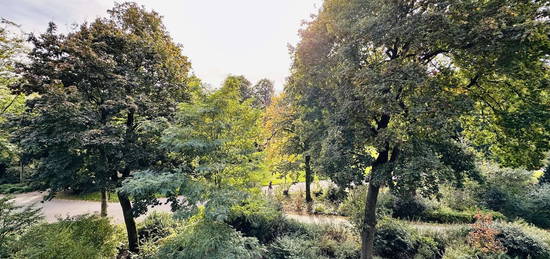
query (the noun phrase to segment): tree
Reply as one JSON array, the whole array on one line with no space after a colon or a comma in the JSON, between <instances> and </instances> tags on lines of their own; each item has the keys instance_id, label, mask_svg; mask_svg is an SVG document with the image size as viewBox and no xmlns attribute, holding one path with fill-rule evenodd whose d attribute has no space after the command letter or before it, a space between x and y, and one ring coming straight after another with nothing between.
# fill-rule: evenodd
<instances>
[{"instance_id":1,"label":"tree","mask_svg":"<svg viewBox=\"0 0 550 259\"><path fill-rule=\"evenodd\" d=\"M267 136L267 148L268 160L273 162L272 171L285 173L295 171L298 169L304 170L306 183L305 184L305 198L307 203L312 201L310 186L313 180L312 162L310 148L315 133L315 129L309 125L309 127L300 119L300 115L297 108L292 106L289 98L284 93L279 96L272 99L272 104L266 108L264 126Z\"/></svg>"},{"instance_id":2,"label":"tree","mask_svg":"<svg viewBox=\"0 0 550 259\"><path fill-rule=\"evenodd\" d=\"M239 182L243 184L249 184L251 175L258 169L262 154L258 146L260 131L260 111L250 106L252 98L242 103L238 101L243 98L240 88L242 84L242 78L228 77L221 88L217 91L198 102L181 104L175 123L164 132L162 140L164 147L177 157L184 157L188 160L184 165L192 168L203 177L219 186L230 183L235 184Z\"/></svg>"},{"instance_id":3,"label":"tree","mask_svg":"<svg viewBox=\"0 0 550 259\"><path fill-rule=\"evenodd\" d=\"M23 160L18 151L17 146L9 142L10 137L10 133L14 130L8 122L10 118L16 116L24 111L24 103L26 98L31 98L32 96L26 96L22 94L16 94L11 91L10 86L17 83L20 78L16 71L15 66L17 60L23 56L26 50L23 44L23 40L13 32L18 29L18 26L11 22L3 19L0 22L0 176L5 177L7 168L19 159L19 166L23 169ZM19 181L23 181L23 171L20 171Z\"/></svg>"},{"instance_id":4,"label":"tree","mask_svg":"<svg viewBox=\"0 0 550 259\"><path fill-rule=\"evenodd\" d=\"M319 142L318 168L341 185L368 183L364 226L361 232L362 241L361 258L372 258L376 222L375 209L380 188L385 185L400 195L414 195L418 190L425 195L437 193L439 184L448 181L461 182L463 178L476 173L472 155L465 151L464 144L470 141L473 145L506 165L536 167L547 150L549 133L548 64L548 16L543 1L408 1L354 0L344 1L326 1L319 14L301 33L302 40L295 50L291 80L285 90L293 97L295 105L305 108L306 113L313 112L321 114L326 131Z\"/></svg>"},{"instance_id":5,"label":"tree","mask_svg":"<svg viewBox=\"0 0 550 259\"><path fill-rule=\"evenodd\" d=\"M19 87L20 91L40 93L40 97L26 103L29 110L19 121L21 128L16 133L16 138L29 156L38 161L38 180L47 183L52 193L68 189L114 190L135 171L162 165L166 160L166 153L159 147L161 128L151 127L173 119L177 103L188 99L187 83L190 64L185 56L181 55L181 47L173 43L157 13L148 11L134 3L116 4L107 18L99 18L89 24L82 24L77 30L66 35L57 33L55 25L51 23L46 33L29 39L35 45L29 56L31 64L22 66L24 81ZM117 192L124 216L131 251L138 251L137 233L130 200L125 192Z\"/></svg>"},{"instance_id":6,"label":"tree","mask_svg":"<svg viewBox=\"0 0 550 259\"><path fill-rule=\"evenodd\" d=\"M260 109L265 110L271 103L274 93L274 87L273 82L268 79L261 79L261 80L257 82L255 86L253 87L254 95L254 106Z\"/></svg>"},{"instance_id":7,"label":"tree","mask_svg":"<svg viewBox=\"0 0 550 259\"><path fill-rule=\"evenodd\" d=\"M140 214L147 212L147 206L160 204L157 198L158 193L167 196L177 216L186 217L197 215L200 207L204 207L205 219L209 221L224 221L227 217L231 206L245 199L247 189L258 187L261 176L258 172L263 155L258 145L260 129L260 111L251 106L252 98L241 103L240 78L229 77L220 89L193 102L180 104L175 120L164 130L161 140L162 146L169 151L168 156L173 158L174 164L140 172L130 179L125 180L122 190L136 200L135 207Z\"/></svg>"}]
</instances>

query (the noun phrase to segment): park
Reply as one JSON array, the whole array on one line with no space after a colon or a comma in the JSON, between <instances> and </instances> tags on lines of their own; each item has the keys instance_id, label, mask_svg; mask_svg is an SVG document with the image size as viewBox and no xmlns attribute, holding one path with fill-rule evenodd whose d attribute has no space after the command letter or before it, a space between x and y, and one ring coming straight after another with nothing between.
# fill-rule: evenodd
<instances>
[{"instance_id":1,"label":"park","mask_svg":"<svg viewBox=\"0 0 550 259\"><path fill-rule=\"evenodd\" d=\"M96 18L64 28L51 21L39 32L25 32L25 24L0 11L0 243L0 258L114 258L357 259L431 259L550 258L550 6L548 1L492 0L324 0L295 30L297 41L287 46L289 63L281 80L256 75L256 70L275 69L276 61L250 66L252 77L231 73L230 67L217 84L213 82L201 59L192 54L185 41L174 40L170 17L136 2L113 3ZM236 32L225 42L216 42L237 56L248 40ZM15 11L27 4L9 0ZM181 22L181 32L198 33ZM211 16L212 23L224 23L223 18ZM204 57L223 59L223 54ZM243 61L255 55L242 54Z\"/></svg>"}]
</instances>

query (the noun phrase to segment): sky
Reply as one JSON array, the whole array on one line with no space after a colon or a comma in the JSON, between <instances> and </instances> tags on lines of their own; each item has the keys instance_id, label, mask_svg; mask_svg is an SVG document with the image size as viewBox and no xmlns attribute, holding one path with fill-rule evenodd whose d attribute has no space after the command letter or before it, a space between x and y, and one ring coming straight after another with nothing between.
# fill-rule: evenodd
<instances>
[{"instance_id":1,"label":"sky","mask_svg":"<svg viewBox=\"0 0 550 259\"><path fill-rule=\"evenodd\" d=\"M322 6L322 0L135 0L149 10L154 10L164 17L164 22L174 41L183 45L183 54L189 57L192 63L194 74L213 87L219 86L227 75L243 75L254 83L263 78L274 80L277 91L281 91L289 71L291 60L288 49L288 44L295 45L299 40L298 31L303 21L308 20ZM49 21L55 22L61 32L69 31L77 24L107 15L106 10L114 6L115 1L111 0L0 0L0 17L7 19L20 25L23 31L38 33L44 32Z\"/></svg>"}]
</instances>

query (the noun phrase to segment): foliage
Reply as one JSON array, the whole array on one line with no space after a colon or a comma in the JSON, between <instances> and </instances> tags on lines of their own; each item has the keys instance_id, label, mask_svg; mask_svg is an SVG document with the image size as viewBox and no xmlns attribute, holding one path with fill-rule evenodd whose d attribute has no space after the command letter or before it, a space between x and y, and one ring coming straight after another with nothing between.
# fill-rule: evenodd
<instances>
[{"instance_id":1,"label":"foliage","mask_svg":"<svg viewBox=\"0 0 550 259\"><path fill-rule=\"evenodd\" d=\"M476 221L472 226L472 230L470 232L467 237L467 242L473 247L477 250L484 254L500 254L506 251L506 250L499 240L496 239L497 234L501 234L498 230L492 228L491 225L493 223L492 218L490 215L477 214L475 217Z\"/></svg>"},{"instance_id":2,"label":"foliage","mask_svg":"<svg viewBox=\"0 0 550 259\"><path fill-rule=\"evenodd\" d=\"M232 207L227 223L237 230L247 236L255 237L263 244L267 244L272 242L278 237L291 234L298 235L309 233L306 226L295 221L287 219L279 208L274 205L271 201L256 197L251 197Z\"/></svg>"},{"instance_id":3,"label":"foliage","mask_svg":"<svg viewBox=\"0 0 550 259\"><path fill-rule=\"evenodd\" d=\"M415 256L422 258L438 258L443 248L439 241L427 235L421 235L413 229L401 222L385 218L381 221L377 228L374 245L375 253L380 256L390 258L416 258Z\"/></svg>"},{"instance_id":4,"label":"foliage","mask_svg":"<svg viewBox=\"0 0 550 259\"><path fill-rule=\"evenodd\" d=\"M301 41L294 50L294 60L287 91L296 106L305 112L304 123L321 123L323 130L310 151L318 154L315 159L319 171L331 177L334 182L345 187L362 184L368 181L370 187L366 220L368 224L362 231L366 241L363 247L367 253L372 241L367 234L374 232L377 195L381 186L389 186L396 193L407 195L416 190L426 196L438 193L440 184L450 182L459 185L466 177L475 178L477 173L472 152L466 149L465 144L470 142L478 149L507 166L539 167L545 152L550 149L548 73L548 15L543 1L427 1L346 1L325 1L319 13L301 32ZM370 259L370 253L361 255Z\"/></svg>"},{"instance_id":5,"label":"foliage","mask_svg":"<svg viewBox=\"0 0 550 259\"><path fill-rule=\"evenodd\" d=\"M511 223L497 223L493 227L500 232L496 235L496 240L499 241L506 250L508 255L512 257L527 258L546 258L550 257L550 246L548 243L548 239L544 240L542 238L542 234L540 237L536 234L525 231L521 224Z\"/></svg>"},{"instance_id":6,"label":"foliage","mask_svg":"<svg viewBox=\"0 0 550 259\"><path fill-rule=\"evenodd\" d=\"M535 181L532 176L532 172L520 169L502 168L495 165L487 164L482 166L485 178L485 183L478 196L481 198L481 203L486 207L493 210L500 211L508 215L518 215L522 201L522 197L527 193Z\"/></svg>"},{"instance_id":7,"label":"foliage","mask_svg":"<svg viewBox=\"0 0 550 259\"><path fill-rule=\"evenodd\" d=\"M543 174L541 178L539 179L539 183L543 184L548 183L550 183L550 164L546 166L543 172Z\"/></svg>"},{"instance_id":8,"label":"foliage","mask_svg":"<svg viewBox=\"0 0 550 259\"><path fill-rule=\"evenodd\" d=\"M392 216L396 218L405 219L419 219L424 213L428 209L426 204L422 200L417 197L397 197L394 201L393 208L393 212Z\"/></svg>"},{"instance_id":9,"label":"foliage","mask_svg":"<svg viewBox=\"0 0 550 259\"><path fill-rule=\"evenodd\" d=\"M0 179L0 183L13 183L20 180L18 175L17 179L11 179L8 171L10 166L16 165L20 168L21 162L28 162L23 160L16 143L10 143L11 133L15 130L14 126L9 124L9 120L19 115L24 112L25 105L24 104L26 100L32 99L33 96L27 96L23 94L12 91L11 87L19 82L21 77L16 69L16 63L23 58L27 50L22 39L22 35L18 34L19 29L18 25L2 18L0 21Z\"/></svg>"},{"instance_id":10,"label":"foliage","mask_svg":"<svg viewBox=\"0 0 550 259\"><path fill-rule=\"evenodd\" d=\"M254 106L258 108L263 110L271 104L273 96L274 96L274 87L273 82L268 79L262 79L256 83L253 88L254 100Z\"/></svg>"},{"instance_id":11,"label":"foliage","mask_svg":"<svg viewBox=\"0 0 550 259\"><path fill-rule=\"evenodd\" d=\"M37 162L36 180L46 183L52 197L55 192L70 189L90 191L113 190L134 171L162 165L168 163L165 152L159 146L161 132L165 125L174 115L177 103L190 99L192 94L187 86L190 67L187 57L182 55L181 46L174 43L163 24L160 14L130 2L115 5L107 18L98 18L91 22L82 24L66 35L57 32L55 24L51 23L46 32L38 36L31 35L29 40L34 46L28 57L29 64L19 64L23 79L16 89L22 92L40 94L36 99L26 102L27 112L17 118L18 129L14 134L14 141L18 142L26 155ZM137 238L135 234L135 223L131 215L131 202L122 194L118 194L128 228L131 250L137 250Z\"/></svg>"},{"instance_id":12,"label":"foliage","mask_svg":"<svg viewBox=\"0 0 550 259\"><path fill-rule=\"evenodd\" d=\"M365 205L365 194L367 190L367 187L362 185L350 190L346 198L340 205L338 209L339 213L344 216L349 216L353 225L359 229L364 225ZM376 212L378 218L382 218L386 216L390 216L393 212L393 202L395 198L391 193L387 192L382 192L379 196L379 200L377 204L377 208Z\"/></svg>"},{"instance_id":13,"label":"foliage","mask_svg":"<svg viewBox=\"0 0 550 259\"><path fill-rule=\"evenodd\" d=\"M20 183L12 184L6 183L8 184L0 184L0 194L13 194L29 192L37 190L37 186L31 184L25 183Z\"/></svg>"},{"instance_id":14,"label":"foliage","mask_svg":"<svg viewBox=\"0 0 550 259\"><path fill-rule=\"evenodd\" d=\"M161 173L150 171L144 171L140 172L136 172L132 178L125 180L119 191L135 199L133 211L135 216L143 214L147 211L147 206L152 205L160 205L158 194L163 195L167 198L176 217L181 219L185 219L195 215L202 210L206 220L213 221L225 221L228 217L231 206L246 198L247 194L239 190L229 186L221 187L211 183L198 181L189 177L189 175L181 171L176 171L172 173Z\"/></svg>"},{"instance_id":15,"label":"foliage","mask_svg":"<svg viewBox=\"0 0 550 259\"><path fill-rule=\"evenodd\" d=\"M260 159L262 155L258 148L260 130L259 125L260 112L249 105L250 100L243 103L239 102L241 95L239 91L240 81L230 77L225 82L221 89L207 96L199 102L191 104L185 103L180 104L175 123L164 131L162 139L163 145L171 152L171 156L182 158L186 162L185 166L191 167L195 176L204 178L218 185L226 184L235 185L249 185L255 183L252 181L253 173L258 169Z\"/></svg>"},{"instance_id":16,"label":"foliage","mask_svg":"<svg viewBox=\"0 0 550 259\"><path fill-rule=\"evenodd\" d=\"M14 201L11 201L12 197L10 196L0 197L0 257L7 257L10 249L17 236L23 234L26 229L41 220L40 209L31 206L27 207L18 206L14 204Z\"/></svg>"},{"instance_id":17,"label":"foliage","mask_svg":"<svg viewBox=\"0 0 550 259\"><path fill-rule=\"evenodd\" d=\"M79 217L63 219L56 223L38 225L32 228L22 236L18 242L17 251L14 258L107 258L115 256L117 243L114 236L115 231L114 227L110 224L108 219L95 216L79 216Z\"/></svg>"},{"instance_id":18,"label":"foliage","mask_svg":"<svg viewBox=\"0 0 550 259\"><path fill-rule=\"evenodd\" d=\"M245 237L239 232L222 222L204 220L195 218L186 223L185 225L177 229L176 234L169 237L163 241L157 256L159 258L252 258L258 258L263 254L264 249L259 243L257 239L252 237Z\"/></svg>"},{"instance_id":19,"label":"foliage","mask_svg":"<svg viewBox=\"0 0 550 259\"><path fill-rule=\"evenodd\" d=\"M411 233L413 231L405 225L394 221L385 220L380 222L376 230L375 243L375 253L383 257L411 258L415 253L415 240Z\"/></svg>"},{"instance_id":20,"label":"foliage","mask_svg":"<svg viewBox=\"0 0 550 259\"><path fill-rule=\"evenodd\" d=\"M346 259L357 258L359 255L359 243L355 232L343 226L329 225L321 225L314 228L307 234L294 234L279 236L268 248L268 258L312 258L331 258Z\"/></svg>"},{"instance_id":21,"label":"foliage","mask_svg":"<svg viewBox=\"0 0 550 259\"><path fill-rule=\"evenodd\" d=\"M529 222L538 226L546 229L550 228L550 183L546 183L535 187L521 200L521 208L522 212L520 216Z\"/></svg>"},{"instance_id":22,"label":"foliage","mask_svg":"<svg viewBox=\"0 0 550 259\"><path fill-rule=\"evenodd\" d=\"M450 209L445 207L435 209L426 211L422 216L422 220L429 222L442 223L450 224L463 223L475 223L475 216L479 213L490 215L493 219L498 220L503 220L507 218L501 213L493 211L477 211L473 210L463 211L458 211Z\"/></svg>"},{"instance_id":23,"label":"foliage","mask_svg":"<svg viewBox=\"0 0 550 259\"><path fill-rule=\"evenodd\" d=\"M172 214L154 211L148 215L142 222L138 224L138 233L139 237L142 242L149 241L155 242L168 236L174 233L174 231L180 224L179 222L173 219Z\"/></svg>"}]
</instances>

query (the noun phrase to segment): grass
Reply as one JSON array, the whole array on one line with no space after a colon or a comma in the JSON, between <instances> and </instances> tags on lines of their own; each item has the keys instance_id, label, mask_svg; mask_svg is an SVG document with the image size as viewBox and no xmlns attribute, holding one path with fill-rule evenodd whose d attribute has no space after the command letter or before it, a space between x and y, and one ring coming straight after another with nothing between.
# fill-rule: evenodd
<instances>
[{"instance_id":1,"label":"grass","mask_svg":"<svg viewBox=\"0 0 550 259\"><path fill-rule=\"evenodd\" d=\"M31 192L36 190L37 189L25 183L16 183L14 184L1 184L0 187L0 194L16 194L20 193Z\"/></svg>"},{"instance_id":2,"label":"grass","mask_svg":"<svg viewBox=\"0 0 550 259\"><path fill-rule=\"evenodd\" d=\"M101 196L100 192L85 193L79 194L73 194L64 192L56 194L56 198L60 199L73 200L97 201L101 201ZM108 195L108 202L119 202L117 194L113 192L109 192Z\"/></svg>"},{"instance_id":3,"label":"grass","mask_svg":"<svg viewBox=\"0 0 550 259\"><path fill-rule=\"evenodd\" d=\"M264 186L269 186L270 180L272 183L272 185L278 185L285 184L285 178L283 177L279 174L275 174L270 177L269 177L262 180L261 185ZM300 175L297 180L297 183L300 183L305 182L305 175ZM290 184L293 183L294 179L292 179L288 174L286 177L286 184ZM316 176L314 176L314 181L323 180L324 180L324 178L320 178Z\"/></svg>"}]
</instances>

